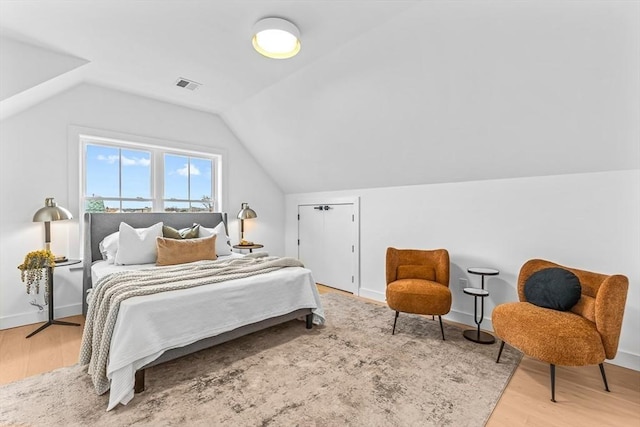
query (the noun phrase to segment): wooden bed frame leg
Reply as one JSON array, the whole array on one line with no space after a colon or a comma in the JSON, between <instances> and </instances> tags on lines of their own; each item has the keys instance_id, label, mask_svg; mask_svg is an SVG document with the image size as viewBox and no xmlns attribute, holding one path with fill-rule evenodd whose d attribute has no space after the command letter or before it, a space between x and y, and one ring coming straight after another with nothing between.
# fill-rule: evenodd
<instances>
[{"instance_id":1,"label":"wooden bed frame leg","mask_svg":"<svg viewBox=\"0 0 640 427\"><path fill-rule=\"evenodd\" d=\"M135 375L134 392L136 393L140 393L144 391L145 389L145 369L141 369L141 370L136 371Z\"/></svg>"},{"instance_id":2,"label":"wooden bed frame leg","mask_svg":"<svg viewBox=\"0 0 640 427\"><path fill-rule=\"evenodd\" d=\"M312 329L313 321L313 314L307 314L306 317L306 329Z\"/></svg>"}]
</instances>

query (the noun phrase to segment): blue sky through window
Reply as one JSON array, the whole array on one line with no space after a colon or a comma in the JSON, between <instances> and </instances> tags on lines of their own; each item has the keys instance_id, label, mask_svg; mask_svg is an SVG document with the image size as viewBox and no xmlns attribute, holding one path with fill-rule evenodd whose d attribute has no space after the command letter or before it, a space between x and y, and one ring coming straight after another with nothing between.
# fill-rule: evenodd
<instances>
[{"instance_id":1,"label":"blue sky through window","mask_svg":"<svg viewBox=\"0 0 640 427\"><path fill-rule=\"evenodd\" d=\"M170 154L165 154L164 159L165 175L164 177L165 189L164 199L200 200L204 197L212 198L212 161L208 159L197 158ZM189 185L191 189L189 195Z\"/></svg>"},{"instance_id":2,"label":"blue sky through window","mask_svg":"<svg viewBox=\"0 0 640 427\"><path fill-rule=\"evenodd\" d=\"M86 196L93 197L138 198L151 199L151 153L139 150L121 149L113 147L87 145L86 160ZM120 194L120 165L122 165L122 194Z\"/></svg>"},{"instance_id":3,"label":"blue sky through window","mask_svg":"<svg viewBox=\"0 0 640 427\"><path fill-rule=\"evenodd\" d=\"M85 167L86 175L85 196L107 198L131 198L154 199L151 189L152 176L151 171L152 153L148 151L87 144L86 149ZM212 159L166 154L162 157L164 161L164 199L200 200L204 197L213 198L212 181L213 163ZM123 201L123 208L133 208L138 209L151 208L151 201ZM189 203L165 202L165 208L171 206L181 209L189 209ZM105 207L119 210L119 201L105 201ZM202 208L204 204L192 202L193 207Z\"/></svg>"}]
</instances>

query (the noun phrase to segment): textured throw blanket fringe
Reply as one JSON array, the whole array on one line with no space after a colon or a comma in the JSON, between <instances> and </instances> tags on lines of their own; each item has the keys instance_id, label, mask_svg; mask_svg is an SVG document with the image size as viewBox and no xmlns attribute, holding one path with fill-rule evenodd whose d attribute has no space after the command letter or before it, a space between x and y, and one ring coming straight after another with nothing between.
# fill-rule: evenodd
<instances>
[{"instance_id":1,"label":"textured throw blanket fringe","mask_svg":"<svg viewBox=\"0 0 640 427\"><path fill-rule=\"evenodd\" d=\"M91 296L81 345L80 364L89 364L88 372L91 376L96 393L103 394L109 390L110 382L106 375L111 339L117 319L120 303L128 298L153 294L166 291L184 289L262 274L288 267L304 267L299 260L293 258L267 257L260 254L220 261L201 261L184 265L160 267L145 270L131 271L110 274L101 279L94 287Z\"/></svg>"}]
</instances>

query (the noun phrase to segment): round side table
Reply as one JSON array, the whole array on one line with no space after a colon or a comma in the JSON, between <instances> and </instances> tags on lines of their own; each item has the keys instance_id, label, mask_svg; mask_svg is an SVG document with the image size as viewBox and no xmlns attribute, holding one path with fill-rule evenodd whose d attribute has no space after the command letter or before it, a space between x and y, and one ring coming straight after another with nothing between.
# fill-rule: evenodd
<instances>
[{"instance_id":1,"label":"round side table","mask_svg":"<svg viewBox=\"0 0 640 427\"><path fill-rule=\"evenodd\" d=\"M237 245L233 245L233 248L240 250L247 249L251 254L253 251L253 249L259 249L265 247L261 244L241 245L239 244Z\"/></svg>"},{"instance_id":2,"label":"round side table","mask_svg":"<svg viewBox=\"0 0 640 427\"><path fill-rule=\"evenodd\" d=\"M464 330L463 335L467 340L482 344L491 344L495 342L495 337L488 333L481 331L480 328L484 315L484 299L490 294L485 288L485 276L495 276L499 274L498 270L490 268L476 267L467 268L468 273L482 276L481 277L481 289L475 288L464 288L463 293L474 296L474 321L477 325L477 329ZM480 315L478 318L478 298L480 298Z\"/></svg>"},{"instance_id":3,"label":"round side table","mask_svg":"<svg viewBox=\"0 0 640 427\"><path fill-rule=\"evenodd\" d=\"M46 267L48 281L50 288L48 295L48 321L37 329L25 337L29 338L34 335L45 329L49 326L54 325L80 326L80 324L57 320L54 319L54 267ZM70 266L76 264L78 264L82 261L78 259L68 259L66 260L55 263L55 267L61 267Z\"/></svg>"}]
</instances>

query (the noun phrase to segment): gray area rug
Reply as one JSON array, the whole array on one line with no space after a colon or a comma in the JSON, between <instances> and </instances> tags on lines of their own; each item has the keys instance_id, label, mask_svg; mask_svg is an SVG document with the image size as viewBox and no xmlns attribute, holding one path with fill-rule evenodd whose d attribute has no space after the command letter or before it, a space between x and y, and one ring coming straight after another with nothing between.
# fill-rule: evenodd
<instances>
[{"instance_id":1,"label":"gray area rug","mask_svg":"<svg viewBox=\"0 0 640 427\"><path fill-rule=\"evenodd\" d=\"M391 335L393 312L386 307L335 294L323 294L322 299L327 317L327 325L306 330L303 322L294 321L149 369L146 376L147 390L135 396L129 404L106 413L108 395L96 396L84 368L76 365L26 379L0 387L0 425L61 426L185 425L266 426L480 426L484 425L520 359L520 353L506 345L499 365L495 363L498 345L479 345L464 339L460 328L445 324L446 341L442 341L437 319L405 314L400 314L395 336Z\"/></svg>"}]
</instances>

